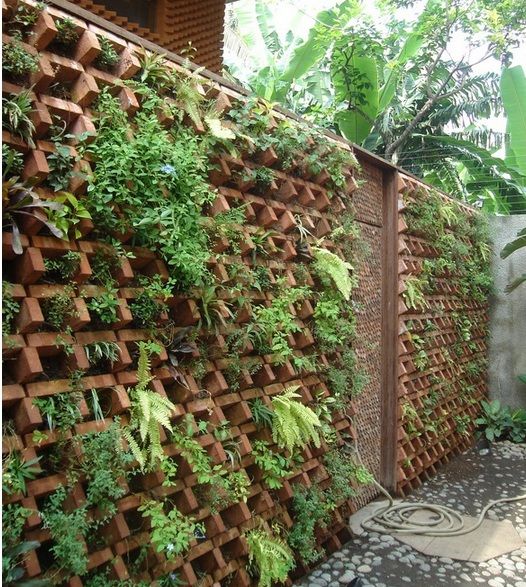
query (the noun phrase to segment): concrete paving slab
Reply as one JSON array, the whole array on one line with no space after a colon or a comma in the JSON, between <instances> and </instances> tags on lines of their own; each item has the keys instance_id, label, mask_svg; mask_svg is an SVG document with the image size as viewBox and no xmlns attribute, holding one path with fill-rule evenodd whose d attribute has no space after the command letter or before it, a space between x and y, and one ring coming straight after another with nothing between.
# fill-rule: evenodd
<instances>
[{"instance_id":1,"label":"concrete paving slab","mask_svg":"<svg viewBox=\"0 0 526 587\"><path fill-rule=\"evenodd\" d=\"M486 519L475 531L466 534L457 536L431 537L415 534L393 534L395 538L421 552L430 556L445 557L462 561L483 562L521 548L524 544L522 539L511 522L507 521L494 521ZM432 520L433 515L423 511L414 514L410 519L425 523ZM478 519L470 516L462 516L465 529L475 525ZM445 527L446 523L441 523L437 528Z\"/></svg>"}]
</instances>

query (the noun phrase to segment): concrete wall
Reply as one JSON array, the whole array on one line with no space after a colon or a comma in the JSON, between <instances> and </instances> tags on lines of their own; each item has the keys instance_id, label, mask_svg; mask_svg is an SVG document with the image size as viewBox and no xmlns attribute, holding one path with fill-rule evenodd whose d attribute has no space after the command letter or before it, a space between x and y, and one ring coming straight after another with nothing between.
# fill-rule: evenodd
<instances>
[{"instance_id":1,"label":"concrete wall","mask_svg":"<svg viewBox=\"0 0 526 587\"><path fill-rule=\"evenodd\" d=\"M505 404L516 407L526 407L526 385L517 379L517 375L526 373L526 282L509 294L504 293L505 285L526 271L526 249L521 249L506 259L500 259L500 252L507 243L514 239L518 231L526 227L526 214L516 216L500 216L490 217L490 226L493 243L492 267L495 284L495 295L491 301L490 312L489 373L489 391L491 399L498 399Z\"/></svg>"}]
</instances>

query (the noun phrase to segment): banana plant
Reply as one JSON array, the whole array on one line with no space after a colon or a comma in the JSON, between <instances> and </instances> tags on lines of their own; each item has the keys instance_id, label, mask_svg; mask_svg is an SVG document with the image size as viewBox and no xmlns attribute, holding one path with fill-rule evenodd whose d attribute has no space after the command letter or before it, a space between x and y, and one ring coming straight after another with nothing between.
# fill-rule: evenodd
<instances>
[{"instance_id":1,"label":"banana plant","mask_svg":"<svg viewBox=\"0 0 526 587\"><path fill-rule=\"evenodd\" d=\"M523 185L526 189L526 143L525 139L526 133L526 78L523 70L521 66L517 66L503 69L501 79L501 94L505 111L507 118L507 132L509 136L509 140L506 144L506 163L511 167L523 175Z\"/></svg>"},{"instance_id":2,"label":"banana plant","mask_svg":"<svg viewBox=\"0 0 526 587\"><path fill-rule=\"evenodd\" d=\"M512 241L506 245L503 249L500 254L501 258L504 259L513 253L520 249L526 248L526 227L517 233L517 237ZM522 283L526 282L526 273L524 273L518 277L508 284L505 290L507 294L516 289Z\"/></svg>"}]
</instances>

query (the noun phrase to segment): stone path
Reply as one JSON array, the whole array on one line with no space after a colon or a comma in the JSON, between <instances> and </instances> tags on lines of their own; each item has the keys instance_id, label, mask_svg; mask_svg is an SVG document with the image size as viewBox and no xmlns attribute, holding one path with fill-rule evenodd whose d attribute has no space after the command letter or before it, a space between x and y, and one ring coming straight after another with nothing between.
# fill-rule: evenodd
<instances>
[{"instance_id":1,"label":"stone path","mask_svg":"<svg viewBox=\"0 0 526 587\"><path fill-rule=\"evenodd\" d=\"M358 575L366 586L388 587L452 585L502 587L526 587L526 544L521 548L505 555L482 563L460 562L447 558L429 557L414 550L391 536L374 533L368 533L354 538L309 575L296 583L297 587L342 587ZM483 456L473 449L453 460L435 477L423 485L409 497L409 501L427 501L450 506L463 514L476 515L487 502L502 497L511 497L526 492L526 445L515 445L506 442L494 445L491 454ZM497 520L509 519L526 542L526 501L498 505L489 512L487 518Z\"/></svg>"}]
</instances>

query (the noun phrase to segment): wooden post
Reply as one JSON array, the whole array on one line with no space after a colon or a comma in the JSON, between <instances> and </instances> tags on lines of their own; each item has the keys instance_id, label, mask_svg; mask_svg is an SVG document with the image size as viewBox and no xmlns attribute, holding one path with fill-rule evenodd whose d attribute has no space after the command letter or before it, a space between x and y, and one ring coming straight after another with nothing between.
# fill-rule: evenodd
<instances>
[{"instance_id":1,"label":"wooden post","mask_svg":"<svg viewBox=\"0 0 526 587\"><path fill-rule=\"evenodd\" d=\"M382 314L382 386L381 409L381 432L382 436L381 451L380 482L388 489L395 489L396 485L398 385L398 217L397 170L387 168L384 172L383 215L383 227Z\"/></svg>"}]
</instances>

